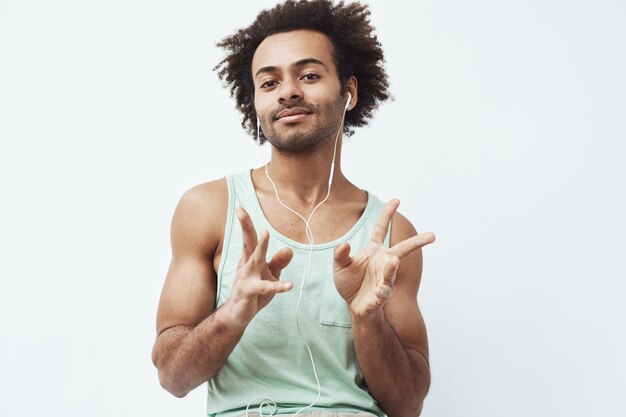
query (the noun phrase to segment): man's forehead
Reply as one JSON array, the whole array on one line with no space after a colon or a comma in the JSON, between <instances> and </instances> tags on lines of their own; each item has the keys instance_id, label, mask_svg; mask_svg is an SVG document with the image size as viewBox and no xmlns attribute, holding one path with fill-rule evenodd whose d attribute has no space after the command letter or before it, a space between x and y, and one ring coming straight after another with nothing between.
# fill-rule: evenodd
<instances>
[{"instance_id":1,"label":"man's forehead","mask_svg":"<svg viewBox=\"0 0 626 417\"><path fill-rule=\"evenodd\" d=\"M311 30L301 29L288 32L284 32L271 35L264 39L256 50L252 62L253 75L259 68L269 66L278 68L289 66L304 59L314 59L320 61L327 66L329 70L334 67L333 55L334 47L328 36L320 32Z\"/></svg>"}]
</instances>

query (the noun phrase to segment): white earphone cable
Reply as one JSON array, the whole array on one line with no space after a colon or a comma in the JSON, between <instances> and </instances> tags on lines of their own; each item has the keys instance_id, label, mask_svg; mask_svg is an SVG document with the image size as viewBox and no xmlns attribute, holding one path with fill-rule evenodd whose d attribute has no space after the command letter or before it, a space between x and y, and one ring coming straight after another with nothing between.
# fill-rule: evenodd
<instances>
[{"instance_id":1,"label":"white earphone cable","mask_svg":"<svg viewBox=\"0 0 626 417\"><path fill-rule=\"evenodd\" d=\"M317 386L317 397L312 403L300 409L293 415L294 417L303 411L315 405L321 396L321 387L313 355L309 345L304 336L300 327L299 312L305 282L310 278L312 265L312 256L314 243L314 239L310 223L311 218L315 212L329 198L333 178L338 139L343 127L345 116L351 97L350 93L348 93L348 101L345 106L342 115L342 119L335 140L332 160L330 170L327 193L324 199L318 204L314 208L306 219L299 213L286 205L280 198L276 185L269 174L268 167L269 163L266 163L260 144L260 122L257 117L257 143L263 160L265 164L265 174L273 188L278 202L285 208L299 217L305 224L305 230L307 238L309 242L309 254L305 265L296 308L296 327L301 338L304 343L310 358ZM260 417L267 417L262 411L263 406L271 406L270 417L276 413L277 409L276 403L270 398L266 397L257 397L250 401L246 408L246 417L249 417L248 412L251 405L259 400L263 400L259 405L259 413Z\"/></svg>"}]
</instances>

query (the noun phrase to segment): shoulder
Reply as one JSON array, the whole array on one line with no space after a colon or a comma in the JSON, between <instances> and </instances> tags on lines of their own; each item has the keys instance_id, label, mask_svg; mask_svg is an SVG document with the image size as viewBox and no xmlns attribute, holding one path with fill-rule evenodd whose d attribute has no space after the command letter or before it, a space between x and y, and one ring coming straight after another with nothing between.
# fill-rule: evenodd
<instances>
[{"instance_id":1,"label":"shoulder","mask_svg":"<svg viewBox=\"0 0 626 417\"><path fill-rule=\"evenodd\" d=\"M181 246L192 245L206 254L213 252L220 241L227 215L228 205L228 190L226 178L215 180L197 185L184 192L178 203L173 216L171 233L173 243L177 243Z\"/></svg>"},{"instance_id":2,"label":"shoulder","mask_svg":"<svg viewBox=\"0 0 626 417\"><path fill-rule=\"evenodd\" d=\"M390 246L392 246L404 240L413 236L417 235L417 230L409 220L403 215L400 212L396 211L392 219L391 223Z\"/></svg>"},{"instance_id":3,"label":"shoulder","mask_svg":"<svg viewBox=\"0 0 626 417\"><path fill-rule=\"evenodd\" d=\"M417 293L421 280L423 261L422 248L417 248L404 256L400 261L400 265L398 269L396 285L405 288L410 297L414 297ZM392 219L389 247L392 247L397 244L419 234L413 224L403 215L396 211Z\"/></svg>"},{"instance_id":4,"label":"shoulder","mask_svg":"<svg viewBox=\"0 0 626 417\"><path fill-rule=\"evenodd\" d=\"M219 205L227 204L228 200L228 194L226 177L216 180L199 184L189 189L182 195L177 208L189 210L193 212L199 209L202 210L215 210Z\"/></svg>"}]
</instances>

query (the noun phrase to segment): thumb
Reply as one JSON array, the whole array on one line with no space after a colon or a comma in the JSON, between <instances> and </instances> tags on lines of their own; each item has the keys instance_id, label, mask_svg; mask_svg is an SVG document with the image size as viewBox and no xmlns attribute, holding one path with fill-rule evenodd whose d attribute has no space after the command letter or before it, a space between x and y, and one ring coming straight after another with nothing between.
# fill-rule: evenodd
<instances>
[{"instance_id":1,"label":"thumb","mask_svg":"<svg viewBox=\"0 0 626 417\"><path fill-rule=\"evenodd\" d=\"M334 260L335 268L342 269L348 266L352 263L352 259L349 254L350 254L350 247L349 243L345 242L337 246L334 251Z\"/></svg>"},{"instance_id":2,"label":"thumb","mask_svg":"<svg viewBox=\"0 0 626 417\"><path fill-rule=\"evenodd\" d=\"M282 270L289 264L292 259L293 255L293 251L288 248L283 248L278 251L267 265L271 273L277 278L279 278Z\"/></svg>"}]
</instances>

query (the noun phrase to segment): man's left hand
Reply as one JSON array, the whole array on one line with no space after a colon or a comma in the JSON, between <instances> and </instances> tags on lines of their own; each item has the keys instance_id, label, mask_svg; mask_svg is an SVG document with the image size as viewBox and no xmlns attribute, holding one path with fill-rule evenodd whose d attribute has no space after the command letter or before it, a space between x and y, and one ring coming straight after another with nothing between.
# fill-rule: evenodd
<instances>
[{"instance_id":1,"label":"man's left hand","mask_svg":"<svg viewBox=\"0 0 626 417\"><path fill-rule=\"evenodd\" d=\"M435 241L435 235L430 232L413 236L387 249L383 245L390 223L399 205L399 200L393 199L386 204L379 217L372 233L371 239L366 246L363 251L353 257L350 256L350 245L346 242L336 247L334 253L334 282L339 293L346 301L352 315L359 319L367 319L380 310L393 294L396 275L401 259L410 253Z\"/></svg>"}]
</instances>

